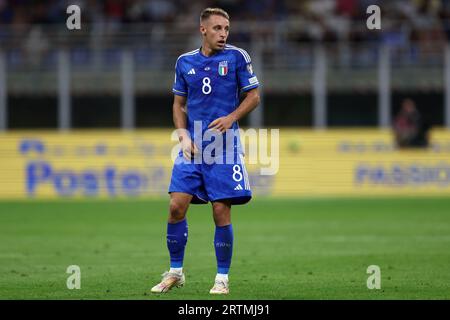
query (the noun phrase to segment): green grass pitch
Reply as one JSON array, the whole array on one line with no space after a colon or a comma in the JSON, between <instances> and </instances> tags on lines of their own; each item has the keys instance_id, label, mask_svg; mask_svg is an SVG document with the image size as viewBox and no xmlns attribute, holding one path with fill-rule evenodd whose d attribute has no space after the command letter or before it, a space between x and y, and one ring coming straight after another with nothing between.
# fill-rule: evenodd
<instances>
[{"instance_id":1,"label":"green grass pitch","mask_svg":"<svg viewBox=\"0 0 450 320\"><path fill-rule=\"evenodd\" d=\"M53 201L0 202L0 299L296 299L450 299L450 198L414 199L327 199L281 200L257 198L247 205L233 207L232 216L235 235L235 243L230 278L230 295L226 297L209 296L208 292L213 283L216 269L213 243L214 229L210 205L192 205L188 213L189 237L185 257L186 285L163 295L150 294L150 288L160 280L160 274L168 268L168 254L165 241L168 200ZM66 270L69 265L78 265L81 269L81 290L69 290L66 286L67 275ZM381 290L368 290L366 283L369 276L366 272L369 265L378 265L381 269Z\"/></svg>"}]
</instances>

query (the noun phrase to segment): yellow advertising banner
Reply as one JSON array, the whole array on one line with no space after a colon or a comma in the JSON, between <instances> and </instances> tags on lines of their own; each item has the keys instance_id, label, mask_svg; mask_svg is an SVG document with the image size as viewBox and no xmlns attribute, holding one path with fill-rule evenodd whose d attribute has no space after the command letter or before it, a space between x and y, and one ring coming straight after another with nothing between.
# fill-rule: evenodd
<instances>
[{"instance_id":1,"label":"yellow advertising banner","mask_svg":"<svg viewBox=\"0 0 450 320\"><path fill-rule=\"evenodd\" d=\"M432 130L430 148L417 150L396 150L392 134L389 130L326 130L322 131L289 129L280 129L279 134L269 128L267 137L260 132L255 135L258 149L257 156L252 153L255 140L250 143L247 134L243 139L250 182L254 195L282 197L404 195L428 196L433 195L450 195L450 130ZM172 130L127 131L75 131L63 133L36 131L0 133L0 199L104 198L117 197L166 197L172 169L171 153L176 151L177 141L171 140Z\"/></svg>"},{"instance_id":2,"label":"yellow advertising banner","mask_svg":"<svg viewBox=\"0 0 450 320\"><path fill-rule=\"evenodd\" d=\"M450 195L450 131L440 130L434 130L431 135L431 143L428 149L418 149L398 150L395 146L393 134L388 130L339 130L317 131L281 131L280 137L280 169L275 179L271 194L277 196L298 196L302 195L333 196L365 196L382 195L386 196L435 195Z\"/></svg>"}]
</instances>

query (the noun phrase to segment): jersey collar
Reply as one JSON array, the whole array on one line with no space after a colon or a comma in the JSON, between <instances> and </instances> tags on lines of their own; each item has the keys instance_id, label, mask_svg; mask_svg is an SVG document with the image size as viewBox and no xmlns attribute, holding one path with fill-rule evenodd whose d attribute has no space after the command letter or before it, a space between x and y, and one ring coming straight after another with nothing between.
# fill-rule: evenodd
<instances>
[{"instance_id":1,"label":"jersey collar","mask_svg":"<svg viewBox=\"0 0 450 320\"><path fill-rule=\"evenodd\" d=\"M217 56L225 50L223 49L219 51L218 51L212 55L210 56L205 56L202 52L202 47L200 47L199 50L199 55L204 58L207 59L212 58Z\"/></svg>"}]
</instances>

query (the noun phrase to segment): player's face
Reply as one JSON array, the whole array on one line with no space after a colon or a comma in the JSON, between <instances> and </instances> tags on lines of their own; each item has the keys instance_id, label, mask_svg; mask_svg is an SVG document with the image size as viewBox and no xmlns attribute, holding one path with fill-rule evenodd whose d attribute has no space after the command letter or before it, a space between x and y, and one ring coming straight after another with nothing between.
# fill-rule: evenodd
<instances>
[{"instance_id":1,"label":"player's face","mask_svg":"<svg viewBox=\"0 0 450 320\"><path fill-rule=\"evenodd\" d=\"M208 19L204 21L200 27L200 30L203 36L204 41L211 49L215 51L222 50L224 47L229 34L229 29L230 27L229 20L224 17L217 15L211 15Z\"/></svg>"}]
</instances>

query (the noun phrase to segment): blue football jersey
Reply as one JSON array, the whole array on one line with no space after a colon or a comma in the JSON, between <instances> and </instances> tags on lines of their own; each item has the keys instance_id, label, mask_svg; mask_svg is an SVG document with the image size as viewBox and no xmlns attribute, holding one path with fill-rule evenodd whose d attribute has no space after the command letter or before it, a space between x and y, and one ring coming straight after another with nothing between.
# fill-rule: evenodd
<instances>
[{"instance_id":1,"label":"blue football jersey","mask_svg":"<svg viewBox=\"0 0 450 320\"><path fill-rule=\"evenodd\" d=\"M226 45L224 49L209 57L203 55L200 49L195 50L181 55L176 62L175 71L175 79L173 87L173 94L187 97L187 128L194 140L194 121L202 121L202 134L208 129L208 125L214 120L220 117L226 116L235 110L239 105L239 96L240 92L244 92L255 88L259 86L258 80L253 71L250 55L243 49L230 45ZM241 150L240 142L238 138L234 144L236 149ZM238 124L235 122L231 129L238 129Z\"/></svg>"}]
</instances>

